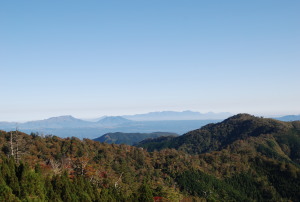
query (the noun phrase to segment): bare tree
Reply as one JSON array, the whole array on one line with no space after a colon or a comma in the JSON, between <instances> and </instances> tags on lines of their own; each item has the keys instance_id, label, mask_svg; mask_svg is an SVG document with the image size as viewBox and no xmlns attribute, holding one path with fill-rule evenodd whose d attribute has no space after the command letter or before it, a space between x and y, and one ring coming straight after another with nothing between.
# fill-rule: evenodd
<instances>
[{"instance_id":1,"label":"bare tree","mask_svg":"<svg viewBox=\"0 0 300 202\"><path fill-rule=\"evenodd\" d=\"M21 159L21 156L26 153L26 149L27 147L30 143L25 141L23 138L22 134L19 133L18 127L15 128L17 129L13 132L12 130L10 133L10 143L9 141L10 147L10 156L14 158L17 163L19 163Z\"/></svg>"},{"instance_id":2,"label":"bare tree","mask_svg":"<svg viewBox=\"0 0 300 202\"><path fill-rule=\"evenodd\" d=\"M115 183L115 188L117 188L119 183L121 180L123 173L123 171L120 176L116 182Z\"/></svg>"},{"instance_id":3,"label":"bare tree","mask_svg":"<svg viewBox=\"0 0 300 202\"><path fill-rule=\"evenodd\" d=\"M61 168L61 163L60 163L57 161L53 159L50 159L50 164L54 173L54 174L58 175L56 174L60 174L62 169Z\"/></svg>"},{"instance_id":4,"label":"bare tree","mask_svg":"<svg viewBox=\"0 0 300 202\"><path fill-rule=\"evenodd\" d=\"M10 154L13 158L14 154L14 150L13 141L13 135L11 130L10 135Z\"/></svg>"},{"instance_id":5,"label":"bare tree","mask_svg":"<svg viewBox=\"0 0 300 202\"><path fill-rule=\"evenodd\" d=\"M18 131L18 127L16 125L15 139L14 137L15 147L15 160L18 164L20 160L20 156L21 154L19 149L20 139Z\"/></svg>"}]
</instances>

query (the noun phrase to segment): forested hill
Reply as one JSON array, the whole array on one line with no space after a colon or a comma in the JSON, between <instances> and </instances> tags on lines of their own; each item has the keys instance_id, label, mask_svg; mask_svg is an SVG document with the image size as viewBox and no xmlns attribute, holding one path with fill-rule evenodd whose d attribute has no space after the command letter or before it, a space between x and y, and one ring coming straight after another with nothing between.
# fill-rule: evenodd
<instances>
[{"instance_id":1,"label":"forested hill","mask_svg":"<svg viewBox=\"0 0 300 202\"><path fill-rule=\"evenodd\" d=\"M218 124L210 124L198 130L188 133L181 137L165 137L158 139L166 148L159 151L148 152L143 148L126 145L107 144L86 139L80 140L76 138L61 138L54 136L48 136L42 137L35 134L29 135L15 131L9 132L0 131L0 201L152 201L156 199L167 201L288 201L300 201L300 176L299 157L300 151L299 122L288 123L241 114L230 118Z\"/></svg>"},{"instance_id":2,"label":"forested hill","mask_svg":"<svg viewBox=\"0 0 300 202\"><path fill-rule=\"evenodd\" d=\"M142 141L138 146L148 149L150 151L166 148L173 148L187 152L191 154L197 154L221 150L238 141L256 141L257 149L261 149L261 145L263 145L267 142L266 147L272 151L276 145L281 149L285 157L289 157L298 162L300 158L300 122L284 122L271 119L260 118L246 114L238 114L227 119L222 122L215 124L209 124L199 129L187 133L181 136L164 141L160 139L155 139ZM285 148L289 148L288 152Z\"/></svg>"},{"instance_id":3,"label":"forested hill","mask_svg":"<svg viewBox=\"0 0 300 202\"><path fill-rule=\"evenodd\" d=\"M108 133L103 135L103 136L93 139L95 141L103 142L112 144L113 143L118 144L122 144L133 145L138 143L142 141L143 140L151 138L155 138L163 136L171 136L175 137L179 135L175 133L163 132L143 133L127 133L117 132L115 133Z\"/></svg>"}]
</instances>

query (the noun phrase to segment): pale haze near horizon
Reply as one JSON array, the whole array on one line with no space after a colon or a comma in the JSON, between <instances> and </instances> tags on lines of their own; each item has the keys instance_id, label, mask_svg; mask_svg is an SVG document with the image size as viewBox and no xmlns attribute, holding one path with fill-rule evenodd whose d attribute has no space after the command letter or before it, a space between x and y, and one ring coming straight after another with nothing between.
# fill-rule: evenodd
<instances>
[{"instance_id":1,"label":"pale haze near horizon","mask_svg":"<svg viewBox=\"0 0 300 202\"><path fill-rule=\"evenodd\" d=\"M271 0L261 1L178 1L174 0L134 1L30 1L1 1L0 6L0 87L1 94L0 109L0 121L21 121L43 119L54 116L71 115L80 118L93 118L105 115L125 115L168 110L177 111L190 110L204 113L209 111L218 112L245 113L268 116L294 114L300 114L300 95L299 91L300 81L300 2Z\"/></svg>"}]
</instances>

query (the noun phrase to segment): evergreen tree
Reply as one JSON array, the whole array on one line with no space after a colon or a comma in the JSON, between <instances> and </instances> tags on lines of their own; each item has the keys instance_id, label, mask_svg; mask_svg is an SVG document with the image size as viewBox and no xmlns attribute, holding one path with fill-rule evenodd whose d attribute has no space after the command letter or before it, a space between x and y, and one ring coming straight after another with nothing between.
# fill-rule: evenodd
<instances>
[{"instance_id":1,"label":"evergreen tree","mask_svg":"<svg viewBox=\"0 0 300 202\"><path fill-rule=\"evenodd\" d=\"M153 195L152 190L149 185L146 181L145 179L143 183L140 187L138 191L139 195L138 201L139 200L141 202L152 202L153 200Z\"/></svg>"}]
</instances>

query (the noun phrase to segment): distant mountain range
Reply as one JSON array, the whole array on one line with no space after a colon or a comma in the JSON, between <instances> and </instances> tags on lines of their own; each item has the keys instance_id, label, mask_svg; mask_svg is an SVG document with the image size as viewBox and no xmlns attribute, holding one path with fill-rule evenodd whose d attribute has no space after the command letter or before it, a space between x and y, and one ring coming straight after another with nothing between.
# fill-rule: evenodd
<instances>
[{"instance_id":1,"label":"distant mountain range","mask_svg":"<svg viewBox=\"0 0 300 202\"><path fill-rule=\"evenodd\" d=\"M233 115L232 114L228 112L215 113L213 112L203 113L186 110L186 111L179 112L175 111L169 111L151 112L143 114L130 115L126 115L120 116L126 119L134 121L158 121L179 120L221 120L229 117ZM108 117L109 116L102 116L102 117L91 119L86 119L87 121L96 122Z\"/></svg>"},{"instance_id":2,"label":"distant mountain range","mask_svg":"<svg viewBox=\"0 0 300 202\"><path fill-rule=\"evenodd\" d=\"M203 114L198 112L188 111L179 112L169 111L163 111L161 112L152 112L145 114L118 116L106 116L90 121L80 119L69 116L64 116L54 117L43 120L31 121L23 123L9 122L0 122L0 129L8 131L17 129L16 127L21 131L28 133L35 132L46 134L51 134L63 137L68 137L73 136L81 138L91 138L91 139L102 136L103 134L116 132L133 133L151 133L157 131L171 132L172 133L183 134L187 132L201 127L209 123L216 123L221 121L230 116L230 113L212 113L212 112ZM277 120L288 121L300 120L300 115L289 115L291 116L278 117Z\"/></svg>"},{"instance_id":3,"label":"distant mountain range","mask_svg":"<svg viewBox=\"0 0 300 202\"><path fill-rule=\"evenodd\" d=\"M0 129L8 131L12 130L16 130L16 126L20 131L28 133L35 132L46 134L51 134L63 137L68 137L73 136L81 138L95 138L107 133L115 132L136 133L151 133L157 131L161 131L182 134L186 132L200 127L206 124L220 121L223 119L208 119L214 117L218 117L225 116L226 113L207 113L207 119L205 119L203 113L187 111L181 112L175 112L167 111L165 112L154 112L146 114L133 115L129 116L105 116L98 119L91 120L89 121L75 118L71 116L64 116L54 117L43 120L31 121L23 123L9 122L0 122Z\"/></svg>"},{"instance_id":4,"label":"distant mountain range","mask_svg":"<svg viewBox=\"0 0 300 202\"><path fill-rule=\"evenodd\" d=\"M191 111L184 111L180 112L172 111L162 111L160 112L152 112L144 114L131 115L127 115L123 116L125 118L130 120L139 121L153 121L172 120L199 120L218 119L223 119L227 118L233 114L227 112L217 113L210 112L206 113L195 112Z\"/></svg>"},{"instance_id":5,"label":"distant mountain range","mask_svg":"<svg viewBox=\"0 0 300 202\"><path fill-rule=\"evenodd\" d=\"M133 145L138 143L142 141L143 140L150 138L155 138L163 136L174 137L178 136L178 134L174 133L161 132L145 133L127 133L117 132L115 133L108 133L98 138L94 139L94 141L96 141L108 143Z\"/></svg>"},{"instance_id":6,"label":"distant mountain range","mask_svg":"<svg viewBox=\"0 0 300 202\"><path fill-rule=\"evenodd\" d=\"M54 117L43 120L31 121L23 123L7 122L0 122L0 127L5 128L17 127L21 129L34 129L55 128L71 128L100 127L109 127L123 124L133 122L130 120L126 119L122 117L116 116L106 117L96 122L85 121L80 119L75 118L69 115L68 116L64 116Z\"/></svg>"},{"instance_id":7,"label":"distant mountain range","mask_svg":"<svg viewBox=\"0 0 300 202\"><path fill-rule=\"evenodd\" d=\"M288 115L286 116L285 116L274 118L281 121L296 121L300 120L300 115Z\"/></svg>"}]
</instances>

